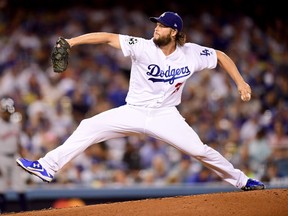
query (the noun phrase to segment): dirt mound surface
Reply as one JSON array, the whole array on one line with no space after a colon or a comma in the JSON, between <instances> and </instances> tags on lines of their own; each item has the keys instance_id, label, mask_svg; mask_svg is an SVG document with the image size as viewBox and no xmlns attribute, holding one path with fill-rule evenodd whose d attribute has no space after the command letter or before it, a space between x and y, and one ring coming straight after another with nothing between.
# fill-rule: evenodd
<instances>
[{"instance_id":1,"label":"dirt mound surface","mask_svg":"<svg viewBox=\"0 0 288 216\"><path fill-rule=\"evenodd\" d=\"M288 189L265 189L267 190L243 192L245 191L207 194L174 197L142 200L138 201L131 201L83 206L58 209L45 209L37 211L30 211L24 212L3 214L9 216L52 216L56 215L67 216L117 216L181 216L192 216L190 215L205 216L209 215L216 216L237 216L284 216L288 216Z\"/></svg>"}]
</instances>

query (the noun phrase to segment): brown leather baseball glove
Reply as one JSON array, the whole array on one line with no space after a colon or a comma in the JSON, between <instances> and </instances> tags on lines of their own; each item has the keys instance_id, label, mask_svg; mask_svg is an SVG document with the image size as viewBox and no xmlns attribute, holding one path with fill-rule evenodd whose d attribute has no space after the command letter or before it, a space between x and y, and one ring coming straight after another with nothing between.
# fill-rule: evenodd
<instances>
[{"instance_id":1,"label":"brown leather baseball glove","mask_svg":"<svg viewBox=\"0 0 288 216\"><path fill-rule=\"evenodd\" d=\"M51 59L54 72L59 73L61 73L66 70L68 65L69 53L71 48L69 44L63 37L59 37L59 38L56 43L52 50Z\"/></svg>"}]
</instances>

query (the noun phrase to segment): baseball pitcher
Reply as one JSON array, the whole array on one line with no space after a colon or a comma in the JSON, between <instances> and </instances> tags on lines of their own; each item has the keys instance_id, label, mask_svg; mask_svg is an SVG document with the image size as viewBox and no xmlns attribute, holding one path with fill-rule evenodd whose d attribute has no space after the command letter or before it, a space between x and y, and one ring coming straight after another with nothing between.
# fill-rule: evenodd
<instances>
[{"instance_id":1,"label":"baseball pitcher","mask_svg":"<svg viewBox=\"0 0 288 216\"><path fill-rule=\"evenodd\" d=\"M159 139L198 160L224 180L237 188L244 190L256 190L265 188L264 184L257 180L248 178L241 170L237 169L217 151L202 142L191 126L189 126L175 107L181 103L181 95L186 82L196 72L205 69L213 69L219 64L231 77L237 86L242 101L249 101L251 97L251 90L249 85L245 82L231 58L221 51L186 41L186 37L183 31L183 20L177 13L168 11L157 17L149 18L155 25L154 35L151 39L104 32L89 33L69 39L59 38L51 55L54 71L58 73L64 71L68 65L68 57L73 47L83 44L106 44L117 49L121 49L125 57L130 57L132 61L129 90L126 99L126 104L117 108L112 109L83 120L77 128L63 144L36 161L32 161L22 158L17 159L17 163L25 170L47 182L51 182L55 174L68 162L81 153L92 144L133 134L142 134Z\"/></svg>"}]
</instances>

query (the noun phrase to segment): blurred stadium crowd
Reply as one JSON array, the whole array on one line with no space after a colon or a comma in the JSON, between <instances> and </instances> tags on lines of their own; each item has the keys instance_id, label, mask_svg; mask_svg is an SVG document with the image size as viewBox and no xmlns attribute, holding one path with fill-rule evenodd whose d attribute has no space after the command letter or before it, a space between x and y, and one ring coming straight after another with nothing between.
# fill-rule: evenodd
<instances>
[{"instance_id":1,"label":"blurred stadium crowd","mask_svg":"<svg viewBox=\"0 0 288 216\"><path fill-rule=\"evenodd\" d=\"M21 144L24 148L24 156L29 159L37 159L61 144L70 135L81 120L111 108L124 104L128 86L130 60L124 58L121 52L106 46L81 45L73 48L70 56L68 70L62 74L56 74L51 70L50 55L51 49L60 35L67 38L94 31L105 31L151 38L154 26L147 18L158 14L147 14L140 10L121 7L102 9L82 6L52 11L39 10L31 12L19 9L13 13L0 13L0 97L8 96L14 99L18 115L13 119L21 125ZM239 13L234 18L217 15L203 11L196 16L187 14L183 15L186 33L189 41L222 50L232 57L244 77L252 87L252 100L247 103L241 101L236 87L230 78L220 68L210 71L202 71L193 75L185 87L182 104L179 109L189 123L199 135L203 142L215 148L236 166L251 176L272 184L288 184L288 60L287 43L279 31L285 26L280 23L263 31L250 17ZM98 187L113 185L123 186L137 184L165 185L174 184L193 184L201 182L219 182L220 179L192 158L186 156L167 144L147 136L132 136L127 138L111 140L92 146L64 167L56 176L54 183L65 184L83 184ZM37 178L27 178L28 184L40 184Z\"/></svg>"}]
</instances>

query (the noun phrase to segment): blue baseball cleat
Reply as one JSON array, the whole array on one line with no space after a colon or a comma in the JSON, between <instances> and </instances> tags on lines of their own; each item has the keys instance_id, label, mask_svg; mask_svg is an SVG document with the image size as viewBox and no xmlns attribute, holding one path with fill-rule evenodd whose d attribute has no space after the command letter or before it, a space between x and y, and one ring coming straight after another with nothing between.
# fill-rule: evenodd
<instances>
[{"instance_id":1,"label":"blue baseball cleat","mask_svg":"<svg viewBox=\"0 0 288 216\"><path fill-rule=\"evenodd\" d=\"M254 179L249 178L246 184L246 185L241 188L243 191L258 190L260 190L265 189L265 185L261 182Z\"/></svg>"},{"instance_id":2,"label":"blue baseball cleat","mask_svg":"<svg viewBox=\"0 0 288 216\"><path fill-rule=\"evenodd\" d=\"M30 161L23 158L18 158L17 160L16 158L17 165L18 165L26 171L30 173L31 174L35 175L44 181L49 183L50 182L53 180L53 175L49 174L42 166L38 161Z\"/></svg>"}]
</instances>

